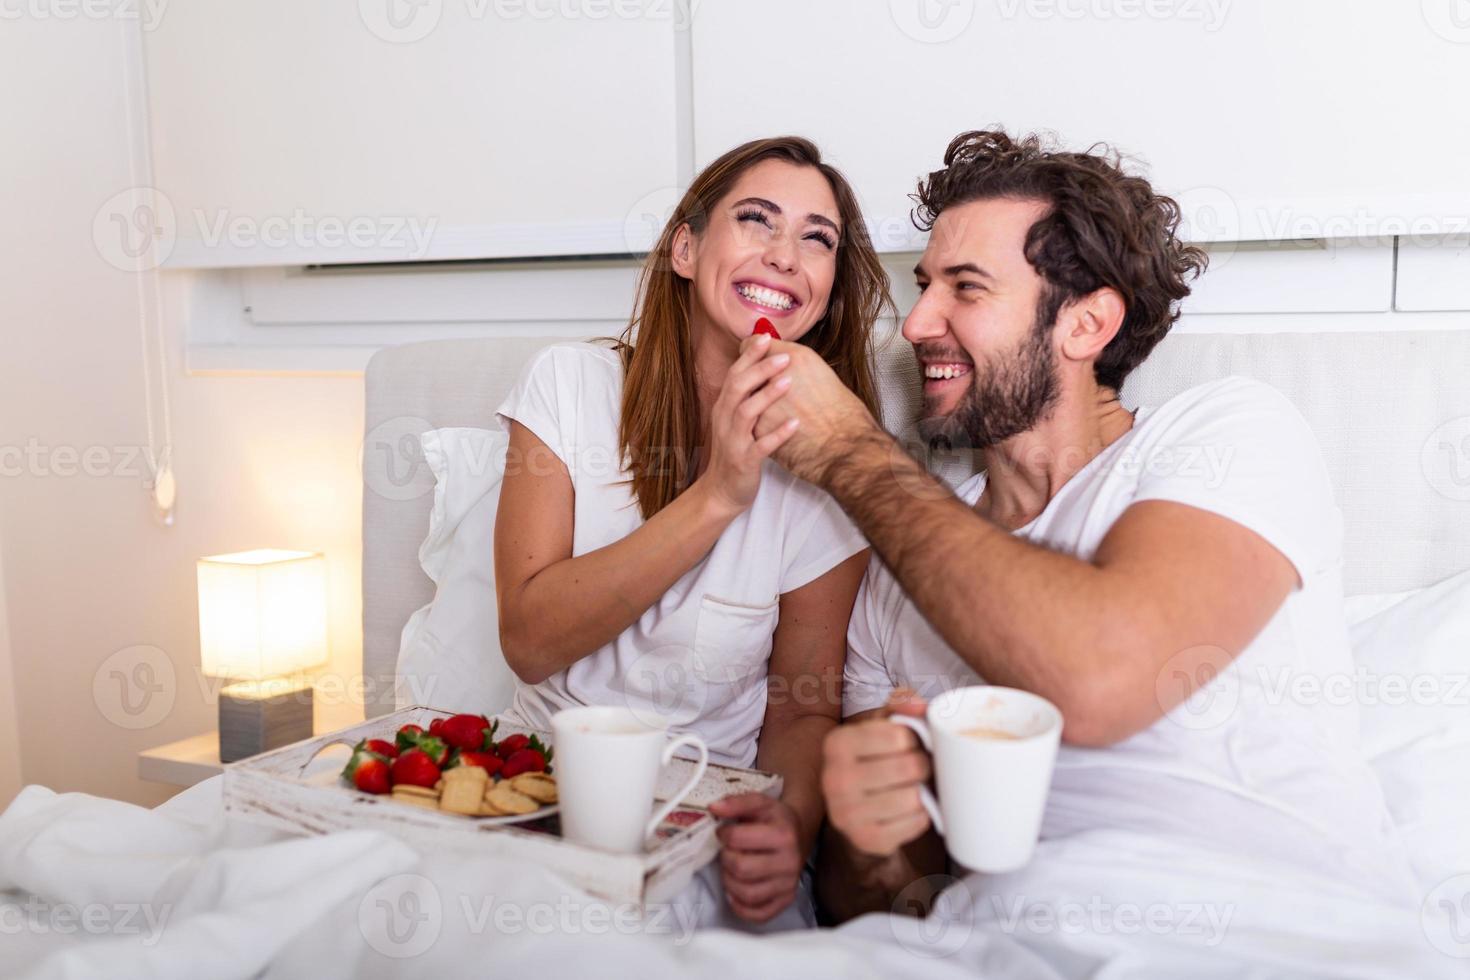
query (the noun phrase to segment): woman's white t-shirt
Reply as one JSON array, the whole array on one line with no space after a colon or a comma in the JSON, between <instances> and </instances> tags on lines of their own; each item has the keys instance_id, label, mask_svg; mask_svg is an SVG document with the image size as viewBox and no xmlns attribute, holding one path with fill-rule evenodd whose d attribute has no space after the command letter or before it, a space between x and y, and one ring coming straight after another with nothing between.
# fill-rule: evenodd
<instances>
[{"instance_id":1,"label":"woman's white t-shirt","mask_svg":"<svg viewBox=\"0 0 1470 980\"><path fill-rule=\"evenodd\" d=\"M707 743L712 761L739 766L752 766L766 706L766 679L781 595L806 585L868 545L832 498L767 459L754 503L730 524L709 553L633 624L608 644L537 685L518 684L511 710L513 720L545 730L554 712L580 705L626 704L650 721L676 732L695 732ZM622 361L614 351L583 342L550 346L536 355L496 414L505 428L512 419L529 429L567 466L575 492L572 557L588 554L626 537L644 523L619 451L618 428L623 382Z\"/></svg>"},{"instance_id":2,"label":"woman's white t-shirt","mask_svg":"<svg viewBox=\"0 0 1470 980\"><path fill-rule=\"evenodd\" d=\"M1140 408L1134 427L1065 483L1038 517L1014 533L1039 545L1089 561L1108 532L1130 505L1145 500L1173 501L1216 513L1257 533L1292 562L1302 582L1252 642L1213 680L1149 728L1107 749L1061 746L1045 812L1042 838L1057 838L1103 828L1126 828L1295 865L1384 894L1409 888L1408 870L1377 781L1359 746L1357 704L1328 693L1355 676L1342 600L1342 521L1314 435L1286 397L1262 383L1236 377L1197 386L1154 409ZM934 631L889 572L875 558L859 594L850 626L844 687L845 715L881 706L897 686L911 687L928 697L981 680ZM958 488L959 497L973 506L986 486L983 473ZM1166 667L1157 680L1160 692L1185 680Z\"/></svg>"}]
</instances>

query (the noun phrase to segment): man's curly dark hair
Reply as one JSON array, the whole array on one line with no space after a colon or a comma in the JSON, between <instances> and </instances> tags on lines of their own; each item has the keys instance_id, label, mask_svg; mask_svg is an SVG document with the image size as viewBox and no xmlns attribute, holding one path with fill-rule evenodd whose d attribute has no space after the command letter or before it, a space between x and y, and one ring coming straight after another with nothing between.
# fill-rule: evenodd
<instances>
[{"instance_id":1,"label":"man's curly dark hair","mask_svg":"<svg viewBox=\"0 0 1470 980\"><path fill-rule=\"evenodd\" d=\"M927 232L946 208L975 201L1003 198L1040 200L1050 208L1028 231L1023 254L1045 282L1038 310L1041 324L1052 324L1063 306L1104 286L1117 290L1127 306L1123 325L1095 362L1097 383L1118 391L1127 375L1151 352L1178 320L1178 303L1191 292L1185 278L1196 278L1208 265L1204 250L1178 240L1179 207L1173 199L1155 193L1146 179L1123 173L1121 154L1101 143L1082 153L1057 150L1036 133L1015 139L999 129L966 132L956 137L945 150L944 167L919 182L913 222Z\"/></svg>"}]
</instances>

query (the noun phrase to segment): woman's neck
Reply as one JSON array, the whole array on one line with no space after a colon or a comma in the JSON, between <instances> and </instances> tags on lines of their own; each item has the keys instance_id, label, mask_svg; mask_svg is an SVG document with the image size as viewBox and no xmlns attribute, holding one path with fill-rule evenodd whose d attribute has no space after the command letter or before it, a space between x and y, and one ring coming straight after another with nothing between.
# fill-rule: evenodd
<instances>
[{"instance_id":1,"label":"woman's neck","mask_svg":"<svg viewBox=\"0 0 1470 980\"><path fill-rule=\"evenodd\" d=\"M700 416L696 476L704 472L708 459L705 449L709 443L709 422L714 404L720 393L731 367L740 354L739 347L728 333L709 323L699 310L695 310L691 322L691 347L695 377L695 387L700 409Z\"/></svg>"}]
</instances>

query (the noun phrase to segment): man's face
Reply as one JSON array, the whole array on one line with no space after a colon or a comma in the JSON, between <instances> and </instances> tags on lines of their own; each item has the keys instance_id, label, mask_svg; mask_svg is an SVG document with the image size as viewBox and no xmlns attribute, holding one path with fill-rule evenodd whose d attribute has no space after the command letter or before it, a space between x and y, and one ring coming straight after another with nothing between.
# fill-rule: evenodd
<instances>
[{"instance_id":1,"label":"man's face","mask_svg":"<svg viewBox=\"0 0 1470 980\"><path fill-rule=\"evenodd\" d=\"M956 447L987 448L1034 428L1048 413L1061 393L1051 323L1037 323L1044 282L1026 260L1023 251L1027 230L1047 211L1043 202L996 199L951 206L938 217L915 275L922 294L905 321L902 334L913 344L925 379L919 433L932 444L946 443Z\"/></svg>"}]
</instances>

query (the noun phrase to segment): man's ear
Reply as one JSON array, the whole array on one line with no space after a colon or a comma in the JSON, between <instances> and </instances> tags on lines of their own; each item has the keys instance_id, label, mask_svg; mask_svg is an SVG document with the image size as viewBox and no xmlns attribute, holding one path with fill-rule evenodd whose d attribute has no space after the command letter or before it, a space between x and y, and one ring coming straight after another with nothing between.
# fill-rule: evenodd
<instances>
[{"instance_id":1,"label":"man's ear","mask_svg":"<svg viewBox=\"0 0 1470 980\"><path fill-rule=\"evenodd\" d=\"M1121 294L1111 287L1102 287L1064 307L1062 314L1061 351L1065 358L1075 361L1095 361L1120 330L1126 314L1126 305Z\"/></svg>"},{"instance_id":2,"label":"man's ear","mask_svg":"<svg viewBox=\"0 0 1470 980\"><path fill-rule=\"evenodd\" d=\"M675 231L671 246L671 264L674 272L681 277L687 279L693 279L694 268L695 238L687 222L680 225Z\"/></svg>"}]
</instances>

